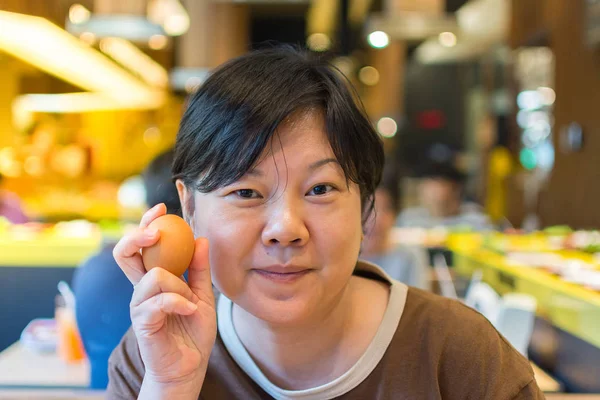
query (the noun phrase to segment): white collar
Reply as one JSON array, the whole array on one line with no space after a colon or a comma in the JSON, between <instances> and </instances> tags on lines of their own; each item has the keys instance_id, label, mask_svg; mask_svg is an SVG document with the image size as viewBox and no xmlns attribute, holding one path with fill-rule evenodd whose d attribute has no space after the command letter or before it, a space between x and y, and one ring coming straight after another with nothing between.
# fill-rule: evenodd
<instances>
[{"instance_id":1,"label":"white collar","mask_svg":"<svg viewBox=\"0 0 600 400\"><path fill-rule=\"evenodd\" d=\"M338 397L352 390L365 380L376 367L383 357L394 336L402 315L407 297L408 287L404 284L389 278L385 272L378 267L361 261L362 267L371 272L375 272L390 281L390 294L387 307L382 322L377 331L375 336L363 355L349 370L339 377L328 383L312 388L301 390L285 390L273 384L261 371L244 347L235 330L232 316L233 302L221 293L217 309L219 333L227 350L238 365L252 379L267 393L277 400L324 400Z\"/></svg>"}]
</instances>

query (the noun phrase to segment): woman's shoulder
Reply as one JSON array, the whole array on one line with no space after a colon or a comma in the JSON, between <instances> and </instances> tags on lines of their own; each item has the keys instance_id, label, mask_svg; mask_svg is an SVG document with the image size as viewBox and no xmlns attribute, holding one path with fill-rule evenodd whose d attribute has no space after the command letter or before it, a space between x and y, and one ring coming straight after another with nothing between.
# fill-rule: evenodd
<instances>
[{"instance_id":1,"label":"woman's shoulder","mask_svg":"<svg viewBox=\"0 0 600 400\"><path fill-rule=\"evenodd\" d=\"M520 392L529 385L535 386L533 372L528 361L511 346L496 330L488 320L476 311L456 300L446 298L414 288L409 288L404 311L395 336L389 348L391 359L397 358L406 367L411 365L429 375L430 382L438 382L440 390L448 395L444 398L488 398L509 399L516 398Z\"/></svg>"},{"instance_id":2,"label":"woman's shoulder","mask_svg":"<svg viewBox=\"0 0 600 400\"><path fill-rule=\"evenodd\" d=\"M442 352L446 353L456 351L458 356L468 356L465 348L475 351L483 351L491 349L504 352L510 355L512 361L530 371L529 362L517 352L483 315L459 301L441 296L415 288L410 287L408 291L404 312L399 327L399 332L418 332L423 340L428 340Z\"/></svg>"}]
</instances>

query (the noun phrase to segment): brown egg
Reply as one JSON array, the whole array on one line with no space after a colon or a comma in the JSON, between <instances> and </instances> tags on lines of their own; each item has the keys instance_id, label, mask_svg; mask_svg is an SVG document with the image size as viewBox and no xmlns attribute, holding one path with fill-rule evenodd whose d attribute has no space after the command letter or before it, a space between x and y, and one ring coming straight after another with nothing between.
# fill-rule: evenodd
<instances>
[{"instance_id":1,"label":"brown egg","mask_svg":"<svg viewBox=\"0 0 600 400\"><path fill-rule=\"evenodd\" d=\"M188 224L181 218L175 215L167 214L156 219L149 224L148 228L153 228L158 230L161 238L152 246L142 249L142 257L147 272L153 268L160 267L167 270L177 276L181 276L189 266L192 259L195 245L194 235Z\"/></svg>"}]
</instances>

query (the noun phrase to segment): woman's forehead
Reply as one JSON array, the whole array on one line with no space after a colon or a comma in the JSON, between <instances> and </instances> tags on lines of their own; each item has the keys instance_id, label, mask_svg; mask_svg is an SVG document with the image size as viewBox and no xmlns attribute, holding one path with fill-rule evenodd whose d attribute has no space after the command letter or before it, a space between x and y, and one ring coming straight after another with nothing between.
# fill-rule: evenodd
<instances>
[{"instance_id":1,"label":"woman's forehead","mask_svg":"<svg viewBox=\"0 0 600 400\"><path fill-rule=\"evenodd\" d=\"M297 164L296 167L304 166L308 167L322 160L329 159L337 160L329 142L328 136L325 130L325 125L322 117L318 114L304 114L295 119L287 120L278 127L253 169L259 169L269 163L279 160L284 159L287 164Z\"/></svg>"}]
</instances>

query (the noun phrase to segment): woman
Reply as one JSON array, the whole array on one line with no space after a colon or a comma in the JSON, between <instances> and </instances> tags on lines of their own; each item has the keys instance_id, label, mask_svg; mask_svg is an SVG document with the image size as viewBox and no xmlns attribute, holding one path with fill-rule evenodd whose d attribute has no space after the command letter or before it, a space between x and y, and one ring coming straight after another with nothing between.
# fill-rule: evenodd
<instances>
[{"instance_id":1,"label":"woman","mask_svg":"<svg viewBox=\"0 0 600 400\"><path fill-rule=\"evenodd\" d=\"M165 213L164 207L157 206L144 214L138 230L124 237L115 248L113 256L135 286L131 307L132 327L109 361L108 398L179 399L328 399L405 398L484 399L542 398L527 361L508 345L482 316L460 304L414 289L388 278L377 266L357 262L363 234L362 224L368 219L383 164L382 144L343 81L327 66L289 49L271 49L245 55L220 67L193 96L183 117L177 139L173 170L185 217L198 239L187 282L159 268L145 274L139 251L157 241L159 233L148 228L149 222ZM212 283L221 294L215 302Z\"/></svg>"}]
</instances>

